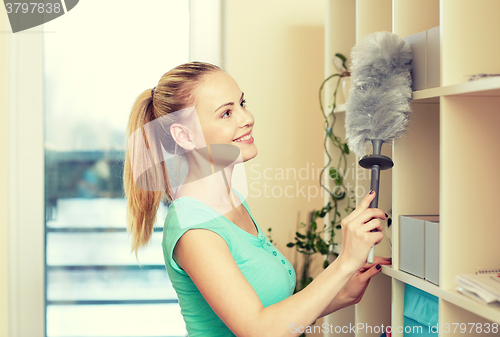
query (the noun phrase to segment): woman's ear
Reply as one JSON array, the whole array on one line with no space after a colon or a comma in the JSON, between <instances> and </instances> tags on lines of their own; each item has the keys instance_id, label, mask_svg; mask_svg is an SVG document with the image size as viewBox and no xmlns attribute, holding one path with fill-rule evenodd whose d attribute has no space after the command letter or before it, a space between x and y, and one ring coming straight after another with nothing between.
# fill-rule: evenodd
<instances>
[{"instance_id":1,"label":"woman's ear","mask_svg":"<svg viewBox=\"0 0 500 337\"><path fill-rule=\"evenodd\" d=\"M186 126L176 123L175 123L170 126L170 130L172 137L176 143L184 149L188 151L192 151L196 148L196 144L194 142L189 130Z\"/></svg>"}]
</instances>

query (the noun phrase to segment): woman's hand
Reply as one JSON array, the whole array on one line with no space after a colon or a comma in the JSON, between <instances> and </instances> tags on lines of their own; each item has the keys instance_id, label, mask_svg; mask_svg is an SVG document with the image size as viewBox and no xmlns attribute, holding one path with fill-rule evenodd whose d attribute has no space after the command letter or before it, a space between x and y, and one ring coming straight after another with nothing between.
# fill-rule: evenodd
<instances>
[{"instance_id":1,"label":"woman's hand","mask_svg":"<svg viewBox=\"0 0 500 337\"><path fill-rule=\"evenodd\" d=\"M370 279L382 270L382 265L390 265L392 262L390 258L388 259L376 256L372 264L366 264L355 273L334 300L339 308L343 308L355 304L359 303L369 283Z\"/></svg>"},{"instance_id":2,"label":"woman's hand","mask_svg":"<svg viewBox=\"0 0 500 337\"><path fill-rule=\"evenodd\" d=\"M358 269L338 294L323 312L320 316L321 317L325 316L340 309L359 303L363 296L371 278L382 270L381 265L389 265L392 263L391 258L384 258L376 256L374 259L374 263L370 264L366 263L362 268ZM381 267L377 269L377 265Z\"/></svg>"},{"instance_id":3,"label":"woman's hand","mask_svg":"<svg viewBox=\"0 0 500 337\"><path fill-rule=\"evenodd\" d=\"M349 215L341 221L343 239L342 250L338 258L345 267L353 271L360 269L365 265L368 254L372 246L379 243L383 238L382 230L383 228L379 218L386 220L387 216L382 210L375 208L369 208L370 203L374 198L376 193L373 190L372 193L365 196L360 205ZM372 233L371 230L377 230Z\"/></svg>"}]
</instances>

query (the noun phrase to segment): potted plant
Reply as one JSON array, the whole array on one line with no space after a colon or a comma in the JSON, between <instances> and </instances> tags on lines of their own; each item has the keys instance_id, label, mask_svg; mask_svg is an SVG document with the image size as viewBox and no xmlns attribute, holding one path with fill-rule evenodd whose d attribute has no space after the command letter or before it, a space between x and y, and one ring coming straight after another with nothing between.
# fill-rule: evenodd
<instances>
[{"instance_id":1,"label":"potted plant","mask_svg":"<svg viewBox=\"0 0 500 337\"><path fill-rule=\"evenodd\" d=\"M295 248L303 257L300 267L300 274L295 291L295 293L306 287L313 279L311 275L311 264L313 255L318 253L324 256L323 268L326 268L338 255L334 249L338 243L334 243L335 229L339 229L342 216L340 211L341 201L345 201L343 211L347 214L354 210L355 198L346 192L343 175L347 168L347 156L349 152L349 148L342 138L334 134L334 127L337 118L334 112L337 106L337 94L341 81L346 78L350 78L350 73L346 64L347 58L343 55L337 52L334 63L340 72L331 75L324 80L319 89L319 105L324 118L324 126L325 136L324 147L328 160L322 169L319 180L319 185L328 193L330 201L320 210L313 210L309 215L309 220L307 224L301 222L301 228L304 232L297 231L293 242L288 243L286 247ZM326 114L322 101L322 95L325 84L333 78L338 78L333 93L333 101ZM330 145L339 150L340 154L336 166L331 166L332 158L326 146L329 140ZM323 173L328 168L329 177L335 184L333 191L323 183ZM327 214L330 214L329 223L318 224L318 219L324 219Z\"/></svg>"}]
</instances>

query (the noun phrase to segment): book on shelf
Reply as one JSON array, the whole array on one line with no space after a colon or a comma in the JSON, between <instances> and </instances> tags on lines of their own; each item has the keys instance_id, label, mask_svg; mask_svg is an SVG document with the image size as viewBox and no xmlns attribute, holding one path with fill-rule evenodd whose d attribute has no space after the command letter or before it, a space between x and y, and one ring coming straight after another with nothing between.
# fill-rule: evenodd
<instances>
[{"instance_id":1,"label":"book on shelf","mask_svg":"<svg viewBox=\"0 0 500 337\"><path fill-rule=\"evenodd\" d=\"M474 274L464 274L456 275L454 280L458 285L456 290L468 297L480 302L488 304L495 302L500 302L500 269L495 270L479 270Z\"/></svg>"}]
</instances>

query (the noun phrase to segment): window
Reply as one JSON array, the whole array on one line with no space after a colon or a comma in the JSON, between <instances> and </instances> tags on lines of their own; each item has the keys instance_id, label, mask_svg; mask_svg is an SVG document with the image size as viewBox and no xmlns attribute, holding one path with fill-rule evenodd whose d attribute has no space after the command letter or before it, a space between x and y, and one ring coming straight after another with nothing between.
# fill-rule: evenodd
<instances>
[{"instance_id":1,"label":"window","mask_svg":"<svg viewBox=\"0 0 500 337\"><path fill-rule=\"evenodd\" d=\"M165 269L161 247L162 229L167 210L166 205L161 205L151 245L139 253L140 266L130 251L131 241L126 231L126 202L123 197L122 178L126 126L133 102L142 91L155 86L163 73L175 66L189 60L189 1L148 0L143 2L116 0L88 0L81 2L67 15L44 25L43 47L45 144L45 225L46 333L47 337L66 336L185 336L186 332L175 293L170 283Z\"/></svg>"},{"instance_id":2,"label":"window","mask_svg":"<svg viewBox=\"0 0 500 337\"><path fill-rule=\"evenodd\" d=\"M139 255L143 268L139 268L129 249L129 240L125 231L125 204L121 193L121 174L125 140L124 133L132 103L142 90L155 86L162 74L170 68L187 60L201 60L221 65L224 59L222 53L222 13L221 0L188 0L106 1L88 0L79 2L74 9L57 19L22 32L5 35L6 116L8 249L8 327L10 336L130 336L181 335L185 333L173 291L168 282L159 249L162 221L154 235L151 248ZM166 208L160 210L159 219L164 219ZM129 326L131 315L136 323ZM4 21L6 32L11 28ZM145 309L138 313L133 307Z\"/></svg>"}]
</instances>

